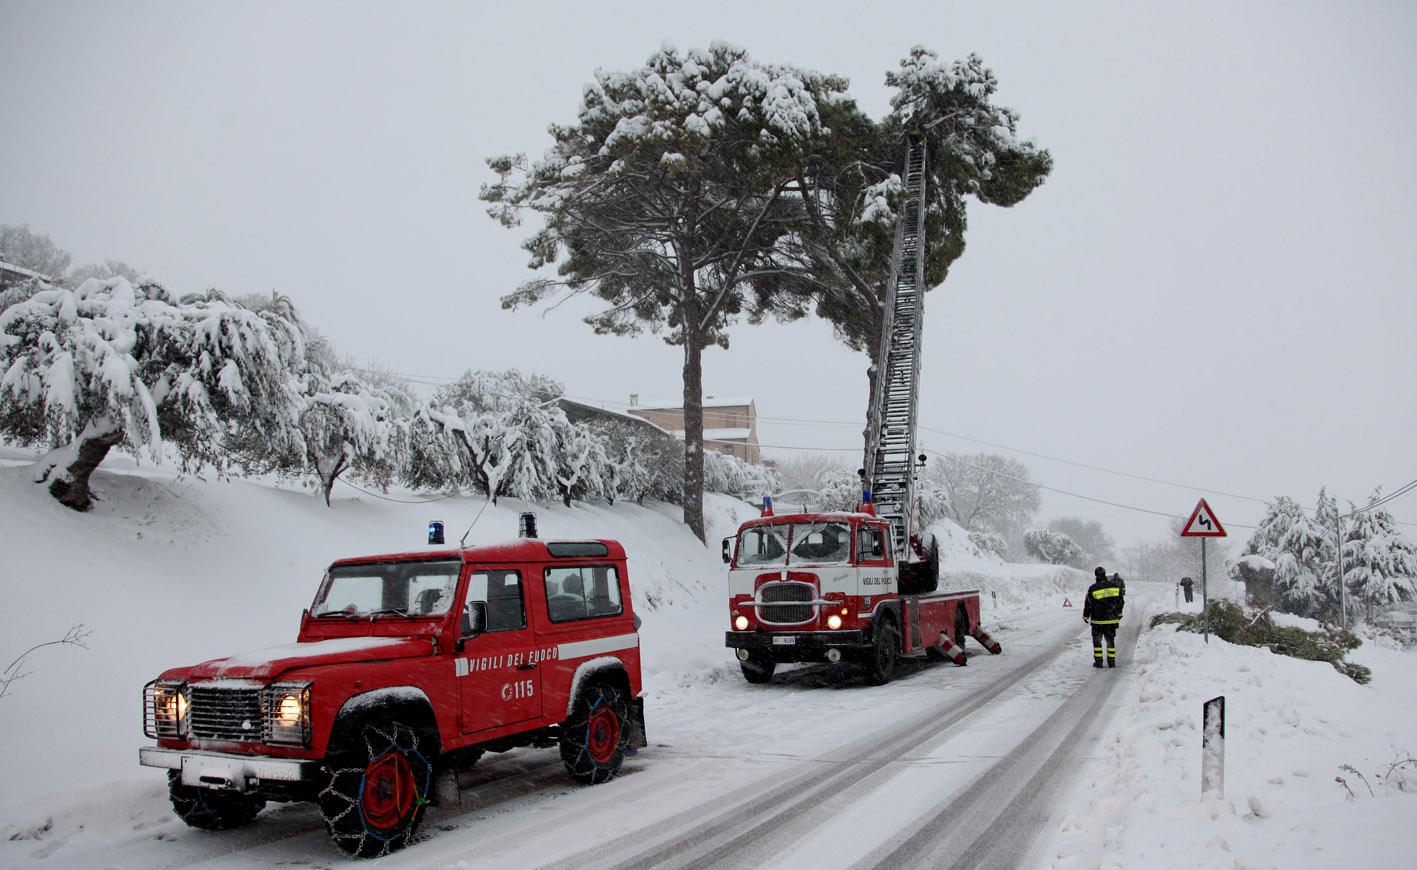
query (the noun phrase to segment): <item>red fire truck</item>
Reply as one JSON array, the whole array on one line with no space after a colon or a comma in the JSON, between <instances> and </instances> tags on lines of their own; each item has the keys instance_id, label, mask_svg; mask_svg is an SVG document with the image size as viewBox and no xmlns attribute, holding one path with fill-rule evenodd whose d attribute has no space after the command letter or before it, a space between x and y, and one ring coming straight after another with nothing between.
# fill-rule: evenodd
<instances>
[{"instance_id":1,"label":"red fire truck","mask_svg":"<svg viewBox=\"0 0 1417 870\"><path fill-rule=\"evenodd\" d=\"M938 593L939 546L916 528L914 485L926 456L915 454L923 323L927 129L910 134L903 174L905 195L896 230L890 277L885 286L873 388L868 406L861 513L825 513L773 516L770 499L765 499L762 518L742 524L733 547L724 540L724 561L731 563L729 585L731 630L725 636L749 682L769 681L778 662L854 659L864 663L871 683L889 681L896 656L934 651L964 665L963 637L972 635L995 654L1001 649L980 627L978 591Z\"/></svg>"},{"instance_id":2,"label":"red fire truck","mask_svg":"<svg viewBox=\"0 0 1417 870\"><path fill-rule=\"evenodd\" d=\"M336 846L351 857L374 857L404 847L419 825L426 803L457 800L456 771L471 766L483 752L523 746L558 746L568 774L586 784L605 782L619 771L625 754L645 745L638 625L633 611L624 549L615 540L539 541L528 514L521 539L511 544L339 559L328 568L293 644L169 670L144 688L145 732L158 745L140 748L140 764L167 770L172 807L187 824L204 829L226 829L249 823L269 800L317 802Z\"/></svg>"},{"instance_id":3,"label":"red fire truck","mask_svg":"<svg viewBox=\"0 0 1417 870\"><path fill-rule=\"evenodd\" d=\"M902 586L921 585L921 575L938 570L938 556L915 563L898 564L890 547L891 529L886 521L870 512L850 513L809 513L774 516L768 499L763 517L743 523L735 539L724 540L724 558L729 564L729 606L731 627L726 636L726 646L735 649L745 679L755 683L768 682L779 662L853 661L863 665L868 681L878 685L890 680L897 656L932 654L965 665L964 638L971 635L994 654L1001 648L981 627L978 591L902 593Z\"/></svg>"}]
</instances>

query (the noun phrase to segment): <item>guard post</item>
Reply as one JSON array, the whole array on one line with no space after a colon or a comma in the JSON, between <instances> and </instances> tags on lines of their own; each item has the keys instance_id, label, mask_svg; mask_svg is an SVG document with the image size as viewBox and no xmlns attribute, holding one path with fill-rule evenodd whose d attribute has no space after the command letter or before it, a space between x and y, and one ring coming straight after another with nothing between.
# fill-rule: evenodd
<instances>
[{"instance_id":1,"label":"guard post","mask_svg":"<svg viewBox=\"0 0 1417 870\"><path fill-rule=\"evenodd\" d=\"M1218 696L1203 703L1203 739L1201 781L1202 795L1213 792L1219 797L1224 797L1224 749L1225 727L1225 696Z\"/></svg>"}]
</instances>

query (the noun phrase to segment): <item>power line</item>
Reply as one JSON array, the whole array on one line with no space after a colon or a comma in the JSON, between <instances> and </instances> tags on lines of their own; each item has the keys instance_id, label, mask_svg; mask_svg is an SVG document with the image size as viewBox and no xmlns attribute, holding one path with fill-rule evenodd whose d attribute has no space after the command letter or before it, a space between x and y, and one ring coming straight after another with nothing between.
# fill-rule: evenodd
<instances>
[{"instance_id":1,"label":"power line","mask_svg":"<svg viewBox=\"0 0 1417 870\"><path fill-rule=\"evenodd\" d=\"M1268 505L1272 500L1263 498L1168 480L1063 458L931 427L920 425L920 430L952 438L1037 458L1131 479L1203 493L1218 495ZM861 426L859 422L820 419L781 417L758 415L756 420L797 425ZM1034 484L1048 490L1100 503L1168 517L1175 515L1122 504ZM860 448L839 448L760 444L760 448L814 452L860 452ZM459 379L442 376L411 375L398 372L386 372L430 386L441 386ZM1408 492L1417 481L1360 510L1349 513L1345 518L1385 504ZM565 394L565 398L627 408L636 407L626 402ZM742 444L721 439L704 438L704 443L723 444ZM1417 527L1417 523L1394 520L1395 524ZM1256 528L1245 524L1232 523L1237 528ZM713 417L713 410L705 409L704 417Z\"/></svg>"}]
</instances>

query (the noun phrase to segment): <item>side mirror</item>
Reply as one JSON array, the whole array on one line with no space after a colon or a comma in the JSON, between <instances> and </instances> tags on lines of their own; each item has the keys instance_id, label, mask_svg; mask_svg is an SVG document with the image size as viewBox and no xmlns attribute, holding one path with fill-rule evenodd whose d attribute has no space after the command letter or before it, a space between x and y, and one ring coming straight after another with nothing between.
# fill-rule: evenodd
<instances>
[{"instance_id":1,"label":"side mirror","mask_svg":"<svg viewBox=\"0 0 1417 870\"><path fill-rule=\"evenodd\" d=\"M731 554L731 537L724 537L721 543L722 555L722 559L725 564L731 563L732 559Z\"/></svg>"},{"instance_id":2,"label":"side mirror","mask_svg":"<svg viewBox=\"0 0 1417 870\"><path fill-rule=\"evenodd\" d=\"M481 633L485 630L487 617L487 603L478 601L468 603L463 612L459 641L468 639Z\"/></svg>"}]
</instances>

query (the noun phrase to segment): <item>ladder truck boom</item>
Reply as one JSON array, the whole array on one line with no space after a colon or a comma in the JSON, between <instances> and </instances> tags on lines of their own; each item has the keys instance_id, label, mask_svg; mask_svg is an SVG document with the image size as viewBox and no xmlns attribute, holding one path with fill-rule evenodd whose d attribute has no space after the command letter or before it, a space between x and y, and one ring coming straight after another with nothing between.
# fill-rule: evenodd
<instances>
[{"instance_id":1,"label":"ladder truck boom","mask_svg":"<svg viewBox=\"0 0 1417 870\"><path fill-rule=\"evenodd\" d=\"M890 276L885 294L873 392L868 408L863 479L871 494L876 513L892 522L895 556L901 563L911 559L914 529L917 425L923 320L926 183L926 144L924 135L910 137L904 169L905 198L896 229Z\"/></svg>"}]
</instances>

